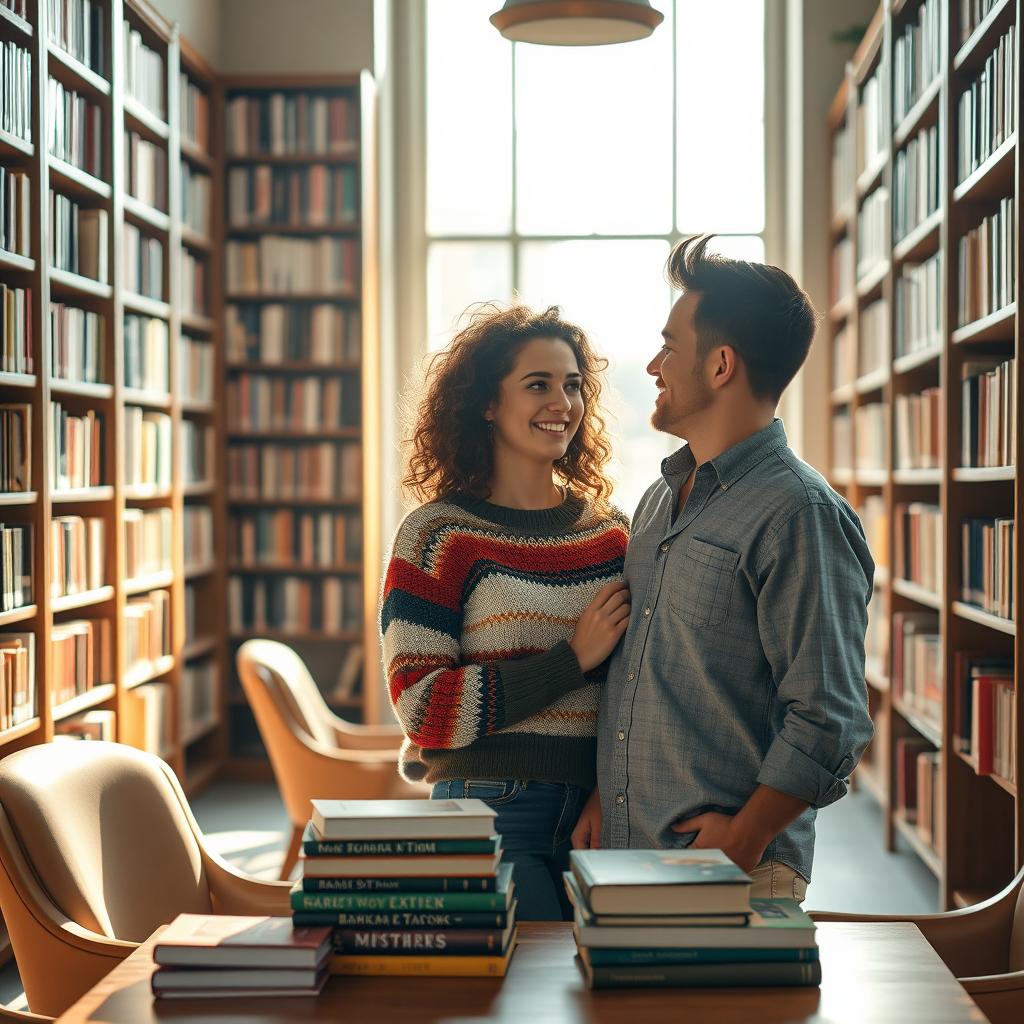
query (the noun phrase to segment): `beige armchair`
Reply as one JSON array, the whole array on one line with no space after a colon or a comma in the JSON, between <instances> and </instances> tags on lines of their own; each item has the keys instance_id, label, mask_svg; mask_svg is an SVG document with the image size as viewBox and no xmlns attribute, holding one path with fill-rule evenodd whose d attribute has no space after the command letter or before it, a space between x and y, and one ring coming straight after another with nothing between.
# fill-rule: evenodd
<instances>
[{"instance_id":1,"label":"beige armchair","mask_svg":"<svg viewBox=\"0 0 1024 1024\"><path fill-rule=\"evenodd\" d=\"M237 670L269 756L293 830L280 875L287 880L297 860L303 830L311 815L311 798L379 799L428 797L429 788L406 783L398 774L397 765L402 733L398 726L355 726L336 715L327 705L301 658L290 647L274 641L258 639L245 642L237 653Z\"/></svg>"},{"instance_id":2,"label":"beige armchair","mask_svg":"<svg viewBox=\"0 0 1024 1024\"><path fill-rule=\"evenodd\" d=\"M1019 1024L1024 1018L1024 868L1004 890L983 903L952 912L918 916L879 916L810 912L814 921L904 921L914 923L993 1024Z\"/></svg>"},{"instance_id":3,"label":"beige armchair","mask_svg":"<svg viewBox=\"0 0 1024 1024\"><path fill-rule=\"evenodd\" d=\"M0 904L31 1011L57 1016L159 927L183 912L284 916L290 913L287 883L258 881L240 873L209 851L173 771L159 758L124 745L97 741L49 743L25 748L0 760Z\"/></svg>"}]
</instances>

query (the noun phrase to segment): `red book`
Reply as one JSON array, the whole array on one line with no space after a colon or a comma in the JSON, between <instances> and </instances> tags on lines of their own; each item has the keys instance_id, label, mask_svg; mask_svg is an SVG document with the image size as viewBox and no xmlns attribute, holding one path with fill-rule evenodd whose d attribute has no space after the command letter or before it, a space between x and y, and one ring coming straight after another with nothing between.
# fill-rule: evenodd
<instances>
[{"instance_id":1,"label":"red book","mask_svg":"<svg viewBox=\"0 0 1024 1024\"><path fill-rule=\"evenodd\" d=\"M972 680L973 692L972 735L971 749L974 768L978 775L991 775L993 770L993 740L995 685L1006 677L978 676Z\"/></svg>"}]
</instances>

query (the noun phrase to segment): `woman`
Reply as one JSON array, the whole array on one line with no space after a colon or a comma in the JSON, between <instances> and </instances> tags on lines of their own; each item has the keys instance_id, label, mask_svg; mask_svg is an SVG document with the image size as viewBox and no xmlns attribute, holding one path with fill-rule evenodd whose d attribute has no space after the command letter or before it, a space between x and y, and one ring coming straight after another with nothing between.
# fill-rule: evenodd
<instances>
[{"instance_id":1,"label":"woman","mask_svg":"<svg viewBox=\"0 0 1024 1024\"><path fill-rule=\"evenodd\" d=\"M604 470L610 454L599 407L603 361L596 358L582 330L560 318L557 306L538 314L523 306L483 306L431 365L412 440L407 486L425 503L406 518L398 532L384 585L381 628L391 700L406 735L401 762L403 776L433 783L433 798L481 798L496 810L504 862L513 862L520 920L558 920L571 916L560 874L567 868L570 834L595 779L595 739L600 686L609 656L629 623L629 593L621 579L629 522L605 500L611 489Z\"/></svg>"}]
</instances>

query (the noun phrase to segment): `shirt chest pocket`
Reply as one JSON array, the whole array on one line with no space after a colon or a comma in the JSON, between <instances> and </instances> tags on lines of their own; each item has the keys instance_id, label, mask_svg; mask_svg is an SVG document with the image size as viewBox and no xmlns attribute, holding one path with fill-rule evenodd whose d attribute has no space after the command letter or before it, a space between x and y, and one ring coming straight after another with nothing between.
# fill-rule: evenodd
<instances>
[{"instance_id":1,"label":"shirt chest pocket","mask_svg":"<svg viewBox=\"0 0 1024 1024\"><path fill-rule=\"evenodd\" d=\"M663 585L668 587L670 592L670 607L673 613L690 626L699 628L717 626L727 618L734 588L739 553L695 537L675 545L680 551L669 563Z\"/></svg>"}]
</instances>

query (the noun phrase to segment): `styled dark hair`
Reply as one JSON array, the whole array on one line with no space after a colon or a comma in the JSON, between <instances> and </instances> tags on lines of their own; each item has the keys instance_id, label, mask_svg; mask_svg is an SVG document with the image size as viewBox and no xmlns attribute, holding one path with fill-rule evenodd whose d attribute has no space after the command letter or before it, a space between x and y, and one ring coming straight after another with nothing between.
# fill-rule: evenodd
<instances>
[{"instance_id":1,"label":"styled dark hair","mask_svg":"<svg viewBox=\"0 0 1024 1024\"><path fill-rule=\"evenodd\" d=\"M713 235L705 234L684 239L674 247L669 257L666 270L669 281L676 289L700 293L693 320L698 340L698 355L704 357L715 345L728 344L734 347L744 362L752 393L759 398L770 398L777 401L806 359L818 323L818 316L806 294L789 274L775 266L734 259L706 251Z\"/></svg>"},{"instance_id":2,"label":"styled dark hair","mask_svg":"<svg viewBox=\"0 0 1024 1024\"><path fill-rule=\"evenodd\" d=\"M411 437L403 443L411 449L404 484L420 501L430 501L459 491L487 498L494 467L492 434L483 414L498 399L501 381L510 373L521 346L535 338L556 338L567 342L574 354L582 377L581 388L585 413L565 455L555 463L555 475L570 489L604 502L612 489L605 470L611 454L601 410L602 375L608 362L594 353L582 328L563 320L557 305L538 313L521 304L504 308L492 303L482 303L467 310L468 322L446 348L431 358Z\"/></svg>"}]
</instances>

